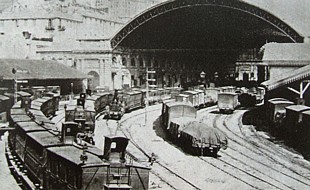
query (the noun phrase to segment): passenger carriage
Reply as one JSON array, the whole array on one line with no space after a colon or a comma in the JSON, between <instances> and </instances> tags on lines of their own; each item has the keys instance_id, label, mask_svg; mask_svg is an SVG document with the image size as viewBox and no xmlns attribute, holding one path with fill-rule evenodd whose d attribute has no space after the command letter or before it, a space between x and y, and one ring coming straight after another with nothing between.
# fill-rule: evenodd
<instances>
[{"instance_id":1,"label":"passenger carriage","mask_svg":"<svg viewBox=\"0 0 310 190\"><path fill-rule=\"evenodd\" d=\"M196 92L198 92L198 108L202 108L206 106L205 97L205 95L204 90L196 89L193 90Z\"/></svg>"},{"instance_id":2,"label":"passenger carriage","mask_svg":"<svg viewBox=\"0 0 310 190\"><path fill-rule=\"evenodd\" d=\"M6 122L7 120L7 118L9 110L11 107L12 106L10 98L6 96L2 95L0 95L0 122Z\"/></svg>"},{"instance_id":3,"label":"passenger carriage","mask_svg":"<svg viewBox=\"0 0 310 190\"><path fill-rule=\"evenodd\" d=\"M43 97L46 90L47 89L43 86L32 86L31 88L31 92L33 96L33 99L37 99Z\"/></svg>"},{"instance_id":4,"label":"passenger carriage","mask_svg":"<svg viewBox=\"0 0 310 190\"><path fill-rule=\"evenodd\" d=\"M282 135L291 143L302 144L299 142L301 135L302 137L302 129L301 131L302 126L303 116L303 112L310 110L310 107L303 105L292 105L285 107L285 117L283 123L283 127L280 128L282 129L279 129Z\"/></svg>"},{"instance_id":5,"label":"passenger carriage","mask_svg":"<svg viewBox=\"0 0 310 190\"><path fill-rule=\"evenodd\" d=\"M177 96L176 94L175 100L178 102L189 102L189 96L191 95L183 94L178 94Z\"/></svg>"},{"instance_id":6,"label":"passenger carriage","mask_svg":"<svg viewBox=\"0 0 310 190\"><path fill-rule=\"evenodd\" d=\"M10 125L15 127L15 130L10 132L9 139L11 149L13 155L17 155L21 163L20 167L27 172L28 176L34 184L39 184L35 187L42 189L138 189L148 189L149 175L150 168L135 162L126 158L126 149L129 139L119 136L113 136L105 137L105 146L103 151L84 141L77 141L78 132L74 131L79 124L74 122L65 122L61 136L56 131L56 126L51 124L38 122L37 118L45 114L38 112L41 110L28 109L20 108L21 104L17 102L11 110L12 113ZM68 140L71 135L71 141ZM71 110L69 105L68 110Z\"/></svg>"},{"instance_id":7,"label":"passenger carriage","mask_svg":"<svg viewBox=\"0 0 310 190\"><path fill-rule=\"evenodd\" d=\"M46 160L44 159L46 155L46 149L49 147L58 146L62 146L63 144L58 137L56 133L52 133L51 131L36 131L32 132L28 132L27 135L27 139L25 148L24 161L24 166L27 168L28 172L28 177L35 183L44 184L45 180L45 168Z\"/></svg>"},{"instance_id":8,"label":"passenger carriage","mask_svg":"<svg viewBox=\"0 0 310 190\"><path fill-rule=\"evenodd\" d=\"M57 189L61 188L68 189L104 189L108 190L117 189L148 189L149 172L150 168L140 165L131 163L126 160L125 155L126 148L128 143L128 139L116 136L114 137L105 137L105 144L103 152L94 147L72 146L51 147L47 149L47 168L46 173L48 181L46 185L47 189Z\"/></svg>"},{"instance_id":9,"label":"passenger carriage","mask_svg":"<svg viewBox=\"0 0 310 190\"><path fill-rule=\"evenodd\" d=\"M50 116L54 116L59 107L59 99L56 97L42 97L37 99L36 99L31 102L31 108L34 109L42 111L43 114L48 117Z\"/></svg>"},{"instance_id":10,"label":"passenger carriage","mask_svg":"<svg viewBox=\"0 0 310 190\"><path fill-rule=\"evenodd\" d=\"M218 94L220 91L220 89L219 88L215 88L209 87L210 88L206 88L205 91L205 100L204 100L207 106L209 105L213 105L217 103L218 99Z\"/></svg>"},{"instance_id":11,"label":"passenger carriage","mask_svg":"<svg viewBox=\"0 0 310 190\"><path fill-rule=\"evenodd\" d=\"M229 93L235 93L236 91L236 87L234 86L221 86L223 87L219 87L220 91L220 92L224 93L228 92Z\"/></svg>"},{"instance_id":12,"label":"passenger carriage","mask_svg":"<svg viewBox=\"0 0 310 190\"><path fill-rule=\"evenodd\" d=\"M305 158L308 159L310 158L310 148L309 150L310 144L310 110L302 112L302 120L300 132L300 138L302 149L301 151Z\"/></svg>"},{"instance_id":13,"label":"passenger carriage","mask_svg":"<svg viewBox=\"0 0 310 190\"><path fill-rule=\"evenodd\" d=\"M285 116L285 107L292 105L294 105L294 103L290 101L283 98L273 98L275 99L271 99L266 102L266 108L267 119L274 124L279 125L282 121Z\"/></svg>"},{"instance_id":14,"label":"passenger carriage","mask_svg":"<svg viewBox=\"0 0 310 190\"><path fill-rule=\"evenodd\" d=\"M139 91L127 91L129 92L124 92L123 99L124 106L125 112L129 112L129 111L137 108L144 107L145 105L145 100L143 96L143 93Z\"/></svg>"},{"instance_id":15,"label":"passenger carriage","mask_svg":"<svg viewBox=\"0 0 310 190\"><path fill-rule=\"evenodd\" d=\"M238 105L238 94L233 92L223 92L218 94L218 106L220 113L233 113L233 112Z\"/></svg>"},{"instance_id":16,"label":"passenger carriage","mask_svg":"<svg viewBox=\"0 0 310 190\"><path fill-rule=\"evenodd\" d=\"M161 116L161 120L162 124L165 129L169 129L170 123L172 118L189 117L196 118L197 114L197 110L194 108L190 102L165 102L167 103L163 103L162 113Z\"/></svg>"},{"instance_id":17,"label":"passenger carriage","mask_svg":"<svg viewBox=\"0 0 310 190\"><path fill-rule=\"evenodd\" d=\"M257 87L256 103L256 105L262 105L264 104L264 100L266 92L266 91L264 87Z\"/></svg>"},{"instance_id":18,"label":"passenger carriage","mask_svg":"<svg viewBox=\"0 0 310 190\"><path fill-rule=\"evenodd\" d=\"M203 103L199 101L202 101L202 98L201 100L199 95L200 93L196 91L185 91L183 92L182 93L182 94L186 94L189 95L189 100L195 108L199 108L201 106L199 105Z\"/></svg>"},{"instance_id":19,"label":"passenger carriage","mask_svg":"<svg viewBox=\"0 0 310 190\"><path fill-rule=\"evenodd\" d=\"M245 107L254 107L256 104L257 97L256 94L248 93L240 93L242 94L238 95L238 101L240 104L240 106Z\"/></svg>"}]
</instances>

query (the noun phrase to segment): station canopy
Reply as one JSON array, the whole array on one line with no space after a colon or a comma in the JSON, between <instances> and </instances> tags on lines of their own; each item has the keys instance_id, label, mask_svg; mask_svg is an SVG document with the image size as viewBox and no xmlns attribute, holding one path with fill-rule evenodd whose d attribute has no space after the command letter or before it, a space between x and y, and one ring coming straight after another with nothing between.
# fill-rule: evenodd
<instances>
[{"instance_id":1,"label":"station canopy","mask_svg":"<svg viewBox=\"0 0 310 190\"><path fill-rule=\"evenodd\" d=\"M280 87L288 85L292 83L310 78L310 65L308 65L303 67L302 67L292 71L284 73L278 76L273 78L274 79L268 80L260 84L266 87L268 91L273 90Z\"/></svg>"},{"instance_id":2,"label":"station canopy","mask_svg":"<svg viewBox=\"0 0 310 190\"><path fill-rule=\"evenodd\" d=\"M0 59L0 78L3 80L7 80L18 79L40 80L55 79L85 79L89 77L87 75L75 69L61 64L55 61L36 60L14 59ZM16 74L13 74L12 69L17 70Z\"/></svg>"}]
</instances>

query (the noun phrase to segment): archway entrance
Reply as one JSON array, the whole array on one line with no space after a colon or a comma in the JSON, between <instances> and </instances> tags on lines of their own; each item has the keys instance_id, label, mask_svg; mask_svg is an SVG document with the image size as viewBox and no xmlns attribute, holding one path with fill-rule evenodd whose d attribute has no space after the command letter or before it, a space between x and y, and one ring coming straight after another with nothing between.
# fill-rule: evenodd
<instances>
[{"instance_id":1,"label":"archway entrance","mask_svg":"<svg viewBox=\"0 0 310 190\"><path fill-rule=\"evenodd\" d=\"M99 74L98 73L94 71L91 71L87 74L92 77L89 79L88 80L88 89L93 90L98 86L100 85L99 76Z\"/></svg>"}]
</instances>

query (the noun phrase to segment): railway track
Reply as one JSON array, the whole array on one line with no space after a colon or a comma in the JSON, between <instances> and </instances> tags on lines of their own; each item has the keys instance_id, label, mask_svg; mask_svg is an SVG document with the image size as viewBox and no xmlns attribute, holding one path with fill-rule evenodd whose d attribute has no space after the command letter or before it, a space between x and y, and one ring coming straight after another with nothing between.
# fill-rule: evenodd
<instances>
[{"instance_id":1,"label":"railway track","mask_svg":"<svg viewBox=\"0 0 310 190\"><path fill-rule=\"evenodd\" d=\"M280 164L276 159L272 157L272 152L266 153L264 147L258 146L253 145L244 134L243 131L239 132L244 135L242 137L227 126L227 122L231 120L232 115L215 115L213 119L213 126L219 128L223 132L227 134L229 139L233 144L229 146L229 151L237 152L240 156L240 158L234 157L227 153L221 153L226 156L224 161L222 158L217 159L228 165L233 162L235 165L230 167L238 167L241 172L243 168L247 168L246 172L250 175L255 174L253 177L262 182L263 182L273 188L280 189L296 189L291 186L292 180L294 185L297 183L304 188L309 188L309 182L307 178L302 180L304 177L293 170L289 170L297 175L292 176L283 171L284 168L289 168L283 164L279 165L283 168L279 170L278 167L275 167L274 164ZM287 180L285 180L276 178L268 174L263 174L266 169L281 176ZM238 150L241 149L236 146L247 148L247 154ZM242 114L237 117L238 125L239 129L238 130L242 130L241 126L239 120ZM246 163L247 162L243 160L249 160L249 163L255 163L256 167ZM265 169L261 171L261 169L263 166ZM230 162L226 161L227 158ZM250 183L247 180L246 183ZM235 148L232 147L234 144ZM287 184L284 182L288 181Z\"/></svg>"},{"instance_id":2,"label":"railway track","mask_svg":"<svg viewBox=\"0 0 310 190\"><path fill-rule=\"evenodd\" d=\"M241 119L243 113L237 111L232 115L208 114L217 109L214 107L210 107L199 111L199 116L204 115L213 122L214 127L216 127L228 136L229 140L229 146L226 152L222 151L218 152L223 156L216 159L207 157L195 157L189 156L183 153L184 157L192 162L196 162L200 165L208 165L219 171L218 173L224 173L241 183L250 189L288 189L292 190L297 189L310 189L310 183L309 176L302 176L310 172L307 168L303 170L295 169L288 165L290 162L280 157L289 156L289 154L280 152L275 145L268 147L268 143L264 142L267 139L259 139L260 136L252 131L253 135L249 139L246 129L242 124ZM148 162L152 149L146 147L140 146L141 141L135 136L136 130L143 129L144 111L138 111L132 113L120 121L116 130L120 131L131 140L130 146L131 158L136 160ZM203 189L203 183L195 183L192 177L187 176L179 170L168 164L162 160L157 160L152 167L151 173L163 182L170 189ZM154 114L160 110L160 107L153 107L148 110L149 115ZM138 121L141 124L133 124ZM300 163L297 167L303 167ZM110 129L110 134L114 131ZM229 126L233 123L234 127Z\"/></svg>"},{"instance_id":3,"label":"railway track","mask_svg":"<svg viewBox=\"0 0 310 190\"><path fill-rule=\"evenodd\" d=\"M249 143L255 147L260 153L267 157L275 163L281 165L281 167L285 168L291 172L293 172L298 177L294 177L290 176L290 177L295 179L295 180L308 185L309 183L310 178L300 174L308 171L309 173L309 165L305 165L305 164L300 165L300 162L295 162L294 165L294 169L293 167L289 167L294 159L291 159L293 155L287 154L286 154L282 151L279 150L278 147L275 147L275 144L271 143L266 144L263 142L267 142L267 140L260 137L258 140L259 135L255 134L255 138L247 138L243 132L242 131L242 126L241 117L239 116L237 122L238 120L238 127L241 132L242 136L241 136L237 134L232 131L235 135L242 139L246 139L248 143ZM227 119L225 119L224 124L224 125L226 129L230 130L228 126L227 125ZM306 182L301 180L300 178L307 180ZM299 165L299 168L295 167Z\"/></svg>"},{"instance_id":4,"label":"railway track","mask_svg":"<svg viewBox=\"0 0 310 190\"><path fill-rule=\"evenodd\" d=\"M269 189L271 187L274 189L284 189L282 188L277 186L266 180L262 177L258 177L261 176L265 176L264 172L260 171L255 168L250 166L244 162L238 159L234 159L237 161L241 163L246 166L245 168L238 166L238 164L235 165L221 158L218 158L214 160L210 161L210 159L208 158L203 157L199 157L199 159L211 166L218 169L234 178L239 181L249 186L249 188L258 189L266 189L264 188L263 188L265 183ZM220 115L216 115L213 119L213 126L217 128L216 123L217 119L221 116ZM253 174L249 171L249 168L259 174L258 176ZM255 181L259 181L259 185L253 183L253 179ZM224 165L230 167L230 169L227 169L227 167L220 167ZM231 168L232 169L236 172L234 173L230 172ZM223 151L222 154L229 155ZM231 140L234 140L229 137L227 137ZM248 180L243 179L248 177ZM239 176L243 176L246 175L245 177L241 177ZM221 132L225 133L224 131Z\"/></svg>"},{"instance_id":5,"label":"railway track","mask_svg":"<svg viewBox=\"0 0 310 190\"><path fill-rule=\"evenodd\" d=\"M152 173L160 179L165 183L171 188L177 190L181 188L184 189L189 189L189 187L192 189L201 189L193 183L184 177L183 177L172 169L167 166L159 161L155 161L155 163L152 167L151 173ZM141 148L137 142L135 142L130 129L133 125L129 125L129 126L125 131L122 127L118 127L126 137L130 139L130 143L143 154L146 158L146 159L150 159L151 155ZM130 120L135 120L138 118L136 117L144 116L145 113L137 113L128 118L124 119L123 118L119 124L119 126L121 126ZM170 182L166 179L171 178L171 175L179 179L176 183L175 178L174 178L173 182ZM154 112L158 112L161 108L162 107L150 110L149 110L148 114ZM137 159L133 154L129 154L135 159ZM167 172L166 175L163 171Z\"/></svg>"},{"instance_id":6,"label":"railway track","mask_svg":"<svg viewBox=\"0 0 310 190\"><path fill-rule=\"evenodd\" d=\"M293 156L289 152L280 151L277 147L276 148L274 143L267 140L257 133L257 131L253 128L255 127L250 127L250 130L255 137L256 138L252 140L256 143L260 143L264 146L267 147L278 154L284 157L289 157ZM306 163L308 161L292 158L294 159L290 159L291 162L298 165L303 168L306 168L310 173L310 165ZM309 176L308 178L310 179Z\"/></svg>"}]
</instances>

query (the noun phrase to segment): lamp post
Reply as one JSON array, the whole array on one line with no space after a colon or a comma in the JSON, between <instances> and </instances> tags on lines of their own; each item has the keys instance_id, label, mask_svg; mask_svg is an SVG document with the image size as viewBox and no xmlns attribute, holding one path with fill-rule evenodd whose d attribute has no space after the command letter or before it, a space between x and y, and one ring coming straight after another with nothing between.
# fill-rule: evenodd
<instances>
[{"instance_id":1,"label":"lamp post","mask_svg":"<svg viewBox=\"0 0 310 190\"><path fill-rule=\"evenodd\" d=\"M204 86L205 86L205 78L206 74L203 70L200 74L201 81Z\"/></svg>"},{"instance_id":2,"label":"lamp post","mask_svg":"<svg viewBox=\"0 0 310 190\"><path fill-rule=\"evenodd\" d=\"M217 83L219 76L218 72L215 72L214 75L214 82L217 87Z\"/></svg>"},{"instance_id":3,"label":"lamp post","mask_svg":"<svg viewBox=\"0 0 310 190\"><path fill-rule=\"evenodd\" d=\"M71 91L71 99L73 99L73 83L70 83Z\"/></svg>"}]
</instances>

